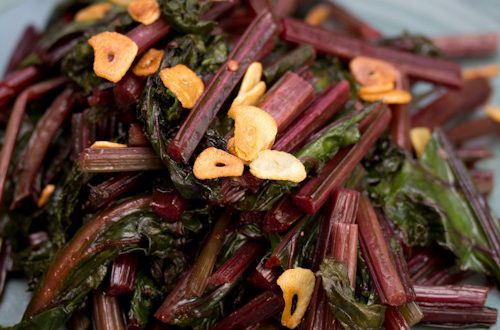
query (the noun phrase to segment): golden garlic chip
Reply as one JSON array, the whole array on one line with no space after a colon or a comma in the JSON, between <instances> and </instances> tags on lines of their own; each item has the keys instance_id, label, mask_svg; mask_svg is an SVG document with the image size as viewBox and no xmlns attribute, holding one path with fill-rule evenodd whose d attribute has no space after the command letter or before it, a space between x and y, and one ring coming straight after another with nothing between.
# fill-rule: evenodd
<instances>
[{"instance_id":1,"label":"golden garlic chip","mask_svg":"<svg viewBox=\"0 0 500 330\"><path fill-rule=\"evenodd\" d=\"M463 70L462 75L464 79L468 80L482 77L483 78L492 78L500 74L500 65L496 64L490 64L492 65L488 65L477 67L467 68Z\"/></svg>"},{"instance_id":2,"label":"golden garlic chip","mask_svg":"<svg viewBox=\"0 0 500 330\"><path fill-rule=\"evenodd\" d=\"M365 86L378 85L383 85L387 83L395 83L398 73L396 69L391 63L369 57L359 56L351 60L349 64L350 69L356 81L360 84Z\"/></svg>"},{"instance_id":3,"label":"golden garlic chip","mask_svg":"<svg viewBox=\"0 0 500 330\"><path fill-rule=\"evenodd\" d=\"M259 152L258 157L250 163L250 172L256 177L261 179L276 180L284 180L298 183L304 180L307 176L307 174L303 163L294 156L285 152L273 150L266 150Z\"/></svg>"},{"instance_id":4,"label":"golden garlic chip","mask_svg":"<svg viewBox=\"0 0 500 330\"><path fill-rule=\"evenodd\" d=\"M222 150L213 147L209 147L200 153L196 159L193 168L193 172L195 177L201 180L218 178L223 177L229 177L242 176L244 169L244 165L242 160Z\"/></svg>"},{"instance_id":5,"label":"golden garlic chip","mask_svg":"<svg viewBox=\"0 0 500 330\"><path fill-rule=\"evenodd\" d=\"M393 90L394 88L394 83L390 82L378 85L374 85L362 86L359 89L359 93L362 94L381 93L387 92Z\"/></svg>"},{"instance_id":6,"label":"golden garlic chip","mask_svg":"<svg viewBox=\"0 0 500 330\"><path fill-rule=\"evenodd\" d=\"M263 110L257 107L251 106L243 106L239 107L235 107L234 112L235 129L234 130L234 149L237 156L245 161L251 161L257 158L259 152L271 148L277 134L277 124L273 117Z\"/></svg>"},{"instance_id":7,"label":"golden garlic chip","mask_svg":"<svg viewBox=\"0 0 500 330\"><path fill-rule=\"evenodd\" d=\"M234 138L235 137L231 137L230 139L229 137L227 144L227 148L229 152L230 153L234 155L236 155L235 145Z\"/></svg>"},{"instance_id":8,"label":"golden garlic chip","mask_svg":"<svg viewBox=\"0 0 500 330\"><path fill-rule=\"evenodd\" d=\"M93 149L110 148L126 148L127 146L128 145L109 141L108 141L96 141L89 147Z\"/></svg>"},{"instance_id":9,"label":"golden garlic chip","mask_svg":"<svg viewBox=\"0 0 500 330\"><path fill-rule=\"evenodd\" d=\"M190 109L194 107L198 99L202 94L204 90L204 84L200 77L197 76L196 73L186 66L182 64L178 64L173 67L164 69L160 71L160 78L165 86L178 98L184 108Z\"/></svg>"},{"instance_id":10,"label":"golden garlic chip","mask_svg":"<svg viewBox=\"0 0 500 330\"><path fill-rule=\"evenodd\" d=\"M112 5L109 3L97 3L88 6L78 11L75 15L75 21L79 22L86 21L90 21L102 19L112 8Z\"/></svg>"},{"instance_id":11,"label":"golden garlic chip","mask_svg":"<svg viewBox=\"0 0 500 330\"><path fill-rule=\"evenodd\" d=\"M94 62L93 67L96 75L115 83L121 80L132 64L138 52L138 47L134 41L122 34L114 32L102 32L89 39L88 42L94 50Z\"/></svg>"},{"instance_id":12,"label":"golden garlic chip","mask_svg":"<svg viewBox=\"0 0 500 330\"><path fill-rule=\"evenodd\" d=\"M255 105L264 94L266 90L266 86L265 82L261 81L263 69L261 62L252 62L249 66L243 78L237 97L234 99L229 111L228 116L233 119L234 114L233 112L235 107L240 106Z\"/></svg>"},{"instance_id":13,"label":"golden garlic chip","mask_svg":"<svg viewBox=\"0 0 500 330\"><path fill-rule=\"evenodd\" d=\"M428 142L431 138L431 130L427 127L415 127L410 130L410 140L417 156L420 157L424 152L426 146Z\"/></svg>"},{"instance_id":14,"label":"golden garlic chip","mask_svg":"<svg viewBox=\"0 0 500 330\"><path fill-rule=\"evenodd\" d=\"M289 269L282 273L280 277L277 279L277 283L280 287L283 293L283 297L285 304L281 320L282 325L291 329L296 328L300 323L307 309L313 293L315 284L315 275L311 270L298 267L298 268ZM291 312L294 299L296 296L296 307L293 313Z\"/></svg>"},{"instance_id":15,"label":"golden garlic chip","mask_svg":"<svg viewBox=\"0 0 500 330\"><path fill-rule=\"evenodd\" d=\"M359 96L362 100L369 102L381 101L386 104L406 104L412 101L412 96L409 92L402 90L391 90L387 92L377 93L360 93Z\"/></svg>"},{"instance_id":16,"label":"golden garlic chip","mask_svg":"<svg viewBox=\"0 0 500 330\"><path fill-rule=\"evenodd\" d=\"M37 202L37 206L40 208L46 205L49 201L51 197L55 190L55 185L51 184L47 184L42 191L39 198Z\"/></svg>"},{"instance_id":17,"label":"golden garlic chip","mask_svg":"<svg viewBox=\"0 0 500 330\"><path fill-rule=\"evenodd\" d=\"M330 8L328 5L324 4L318 4L309 11L304 19L305 22L310 25L315 26L319 26L323 24L327 20L330 15Z\"/></svg>"},{"instance_id":18,"label":"golden garlic chip","mask_svg":"<svg viewBox=\"0 0 500 330\"><path fill-rule=\"evenodd\" d=\"M133 73L138 76L148 76L152 75L157 72L161 64L165 51L163 50L159 50L152 48L145 53L133 68Z\"/></svg>"},{"instance_id":19,"label":"golden garlic chip","mask_svg":"<svg viewBox=\"0 0 500 330\"><path fill-rule=\"evenodd\" d=\"M500 106L490 105L486 107L485 112L488 117L494 121L500 123Z\"/></svg>"},{"instance_id":20,"label":"golden garlic chip","mask_svg":"<svg viewBox=\"0 0 500 330\"><path fill-rule=\"evenodd\" d=\"M160 9L158 4L156 0L133 0L128 6L128 12L132 19L145 25L149 25L156 21L160 16Z\"/></svg>"}]
</instances>

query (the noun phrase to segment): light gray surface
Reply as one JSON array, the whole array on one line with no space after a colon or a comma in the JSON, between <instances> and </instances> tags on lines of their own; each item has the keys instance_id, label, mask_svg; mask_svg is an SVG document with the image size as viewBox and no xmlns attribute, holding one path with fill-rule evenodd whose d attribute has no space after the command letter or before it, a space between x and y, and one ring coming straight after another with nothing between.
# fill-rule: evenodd
<instances>
[{"instance_id":1,"label":"light gray surface","mask_svg":"<svg viewBox=\"0 0 500 330\"><path fill-rule=\"evenodd\" d=\"M342 4L351 9L388 35L394 35L404 30L432 35L452 33L479 32L493 31L500 32L500 0L420 0L416 1L402 0L337 0ZM0 76L3 75L3 70L13 48L26 25L31 24L42 27L56 0L0 0ZM23 281L16 280L9 283L4 300L0 307L0 325L10 325L19 321L30 296ZM486 161L481 164L485 168L496 169L495 182L496 189L490 199L490 204L497 214L500 215L500 156L494 159ZM488 306L500 307L500 294L496 291L489 295ZM494 83L495 92L493 100L496 104L500 104L500 78L495 78ZM466 65L481 63L500 63L500 55L493 59L468 63ZM500 140L492 142L496 151L500 155ZM494 329L500 329L499 323Z\"/></svg>"}]
</instances>

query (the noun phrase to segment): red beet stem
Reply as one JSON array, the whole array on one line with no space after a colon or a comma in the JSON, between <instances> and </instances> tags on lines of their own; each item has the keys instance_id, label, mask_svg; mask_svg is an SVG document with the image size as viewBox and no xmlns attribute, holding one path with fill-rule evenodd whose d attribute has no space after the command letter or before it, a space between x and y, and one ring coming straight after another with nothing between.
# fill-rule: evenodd
<instances>
[{"instance_id":1,"label":"red beet stem","mask_svg":"<svg viewBox=\"0 0 500 330\"><path fill-rule=\"evenodd\" d=\"M19 95L13 107L7 127L0 156L0 205L3 200L4 189L9 167L13 153L18 133L25 113L26 107L28 102L42 97L51 91L57 88L67 81L66 78L56 78L32 86L28 88Z\"/></svg>"},{"instance_id":2,"label":"red beet stem","mask_svg":"<svg viewBox=\"0 0 500 330\"><path fill-rule=\"evenodd\" d=\"M136 123L132 123L129 128L128 133L128 141L127 145L139 147L150 146L150 145L149 141L144 133L144 128L142 124Z\"/></svg>"},{"instance_id":3,"label":"red beet stem","mask_svg":"<svg viewBox=\"0 0 500 330\"><path fill-rule=\"evenodd\" d=\"M295 238L304 225L308 218L304 218L303 220L298 223L282 238L280 242L272 251L270 255L265 263L265 267L268 268L278 267L281 265L281 261L282 257L286 254L292 244L292 242Z\"/></svg>"},{"instance_id":4,"label":"red beet stem","mask_svg":"<svg viewBox=\"0 0 500 330\"><path fill-rule=\"evenodd\" d=\"M484 145L479 145L475 146L467 146L461 147L457 150L457 154L459 158L466 163L472 163L476 161L487 159L494 157L494 153L491 149Z\"/></svg>"},{"instance_id":5,"label":"red beet stem","mask_svg":"<svg viewBox=\"0 0 500 330\"><path fill-rule=\"evenodd\" d=\"M164 165L163 164L155 152L150 147L129 147L125 148L88 148L83 151L80 157L80 169L85 172L98 172L96 173L113 172L146 171L152 170L163 169Z\"/></svg>"},{"instance_id":6,"label":"red beet stem","mask_svg":"<svg viewBox=\"0 0 500 330\"><path fill-rule=\"evenodd\" d=\"M117 297L112 296L97 288L92 294L92 309L93 329L98 330L125 330L126 328L122 311Z\"/></svg>"},{"instance_id":7,"label":"red beet stem","mask_svg":"<svg viewBox=\"0 0 500 330\"><path fill-rule=\"evenodd\" d=\"M317 27L310 26L305 23L295 19L289 18L283 19L284 29L281 37L290 42L312 44L319 52L340 57L346 60L350 60L354 57L362 55L376 58L390 62L412 78L436 83L454 87L460 87L462 83L461 69L458 64L444 60L431 58L400 51L385 47L377 46L365 41L349 37L337 32L327 30Z\"/></svg>"},{"instance_id":8,"label":"red beet stem","mask_svg":"<svg viewBox=\"0 0 500 330\"><path fill-rule=\"evenodd\" d=\"M390 130L391 136L394 142L402 148L411 152L412 148L410 138L410 130L411 126L410 113L410 109L408 104L403 104L401 105L395 105L391 106L391 110L393 115L390 126ZM410 86L409 85L409 81L407 77L401 74L400 74L396 83L396 87L399 89L408 91Z\"/></svg>"},{"instance_id":9,"label":"red beet stem","mask_svg":"<svg viewBox=\"0 0 500 330\"><path fill-rule=\"evenodd\" d=\"M416 301L420 303L422 302L429 303L457 304L481 307L485 304L489 289L488 287L467 285L455 286L433 286L415 285L414 288L416 295Z\"/></svg>"},{"instance_id":10,"label":"red beet stem","mask_svg":"<svg viewBox=\"0 0 500 330\"><path fill-rule=\"evenodd\" d=\"M90 186L89 199L86 205L90 210L95 210L114 201L120 196L134 188L144 181L144 173L125 173L114 176L95 186Z\"/></svg>"},{"instance_id":11,"label":"red beet stem","mask_svg":"<svg viewBox=\"0 0 500 330\"><path fill-rule=\"evenodd\" d=\"M242 77L248 67L256 58L262 49L278 30L278 25L275 23L271 13L267 12L260 15L255 18L228 57L226 63L222 65L198 101L185 120L174 138L168 147L168 153L175 160L179 162L188 162L197 146L205 134L206 131L220 109ZM237 68L235 71L231 71L232 64L236 64Z\"/></svg>"},{"instance_id":12,"label":"red beet stem","mask_svg":"<svg viewBox=\"0 0 500 330\"><path fill-rule=\"evenodd\" d=\"M135 288L136 278L138 266L139 261L138 256L132 253L129 253L118 256L113 262L112 266L109 286L106 292L110 295L115 296L123 295L132 293Z\"/></svg>"},{"instance_id":13,"label":"red beet stem","mask_svg":"<svg viewBox=\"0 0 500 330\"><path fill-rule=\"evenodd\" d=\"M393 306L388 306L386 309L385 313L384 326L386 330L411 330L411 328L397 307Z\"/></svg>"},{"instance_id":14,"label":"red beet stem","mask_svg":"<svg viewBox=\"0 0 500 330\"><path fill-rule=\"evenodd\" d=\"M472 119L456 125L448 130L447 134L450 140L457 144L461 144L469 141L475 139L485 136L495 134L500 134L500 123L488 117L484 117L482 118Z\"/></svg>"},{"instance_id":15,"label":"red beet stem","mask_svg":"<svg viewBox=\"0 0 500 330\"><path fill-rule=\"evenodd\" d=\"M398 306L408 302L406 291L391 255L391 251L386 241L380 224L377 215L370 202L365 196L361 196L359 210L357 220L359 231L360 243L362 254L368 266L374 284L382 303L394 306Z\"/></svg>"},{"instance_id":16,"label":"red beet stem","mask_svg":"<svg viewBox=\"0 0 500 330\"><path fill-rule=\"evenodd\" d=\"M240 2L239 0L224 0L226 1L221 1L213 2L211 6L201 17L205 20L214 20L220 17L228 12L237 6Z\"/></svg>"},{"instance_id":17,"label":"red beet stem","mask_svg":"<svg viewBox=\"0 0 500 330\"><path fill-rule=\"evenodd\" d=\"M263 228L266 232L273 233L281 233L285 232L298 221L305 214L295 206L289 197L284 197L274 205L272 209L267 212L264 219Z\"/></svg>"},{"instance_id":18,"label":"red beet stem","mask_svg":"<svg viewBox=\"0 0 500 330\"><path fill-rule=\"evenodd\" d=\"M127 36L131 39L137 44L138 48L138 54L136 55L141 55L143 53L162 39L169 33L170 27L166 21L162 19L158 19L153 23L149 25L145 25L141 24L136 27L127 33Z\"/></svg>"},{"instance_id":19,"label":"red beet stem","mask_svg":"<svg viewBox=\"0 0 500 330\"><path fill-rule=\"evenodd\" d=\"M130 110L134 106L137 104L142 93L145 81L143 78L137 76L129 71L113 88L113 92L115 101L118 106L126 110Z\"/></svg>"},{"instance_id":20,"label":"red beet stem","mask_svg":"<svg viewBox=\"0 0 500 330\"><path fill-rule=\"evenodd\" d=\"M235 330L244 329L252 325L257 324L268 319L282 310L284 306L284 302L280 294L270 291L265 291L251 300L246 304L229 315L214 325L211 329L214 330Z\"/></svg>"},{"instance_id":21,"label":"red beet stem","mask_svg":"<svg viewBox=\"0 0 500 330\"><path fill-rule=\"evenodd\" d=\"M188 201L182 197L178 191L171 189L166 190L157 188L153 192L153 197L151 205L152 210L163 218L169 221L179 221L184 213L188 206Z\"/></svg>"},{"instance_id":22,"label":"red beet stem","mask_svg":"<svg viewBox=\"0 0 500 330\"><path fill-rule=\"evenodd\" d=\"M465 325L470 327L475 326L484 326L488 327L494 325L496 322L498 313L496 309L484 307L460 307L458 308L444 304L439 304L429 305L419 305L424 315L421 323L461 327Z\"/></svg>"},{"instance_id":23,"label":"red beet stem","mask_svg":"<svg viewBox=\"0 0 500 330\"><path fill-rule=\"evenodd\" d=\"M333 227L333 233L331 247L332 251L332 255L336 260L345 264L348 272L348 276L353 290L355 286L357 263L358 231L358 226L355 224L335 223Z\"/></svg>"},{"instance_id":24,"label":"red beet stem","mask_svg":"<svg viewBox=\"0 0 500 330\"><path fill-rule=\"evenodd\" d=\"M75 90L68 86L53 102L39 120L23 152L23 155L19 161L18 172L18 179L15 190L13 199L12 208L16 207L21 201L33 194L33 186L47 152L56 135L66 119L70 114L75 104Z\"/></svg>"},{"instance_id":25,"label":"red beet stem","mask_svg":"<svg viewBox=\"0 0 500 330\"><path fill-rule=\"evenodd\" d=\"M219 252L225 237L225 232L231 220L232 212L227 210L218 220L203 247L193 267L192 275L191 275L186 288L186 297L200 297L204 292L207 286L209 277L211 274L213 269Z\"/></svg>"},{"instance_id":26,"label":"red beet stem","mask_svg":"<svg viewBox=\"0 0 500 330\"><path fill-rule=\"evenodd\" d=\"M357 144L344 150L339 151L335 157L327 163L321 172L317 177L308 180L295 194L293 199L296 204L308 214L314 214L323 206L331 192L335 189L341 187L349 175L385 130L387 127L391 118L390 112L385 108L382 112L366 130Z\"/></svg>"},{"instance_id":27,"label":"red beet stem","mask_svg":"<svg viewBox=\"0 0 500 330\"><path fill-rule=\"evenodd\" d=\"M457 35L437 36L432 38L433 43L437 46L446 57L453 58L487 57L493 56L497 53L498 45L498 33L482 33L484 34L466 35Z\"/></svg>"},{"instance_id":28,"label":"red beet stem","mask_svg":"<svg viewBox=\"0 0 500 330\"><path fill-rule=\"evenodd\" d=\"M18 41L15 48L11 55L9 62L6 69L6 73L11 72L17 68L24 59L34 51L37 43L40 37L40 35L37 31L33 25L29 25L29 26L25 28L21 37Z\"/></svg>"},{"instance_id":29,"label":"red beet stem","mask_svg":"<svg viewBox=\"0 0 500 330\"><path fill-rule=\"evenodd\" d=\"M314 98L314 90L311 84L293 72L288 72L279 80L273 86L266 94L258 106L271 115L276 121L278 128L278 132L283 132L298 115L311 103Z\"/></svg>"},{"instance_id":30,"label":"red beet stem","mask_svg":"<svg viewBox=\"0 0 500 330\"><path fill-rule=\"evenodd\" d=\"M431 128L445 124L449 120L460 114L468 113L476 109L487 101L491 93L491 86L488 79L482 78L474 78L476 79L465 80L463 86L460 90L450 90L417 112L411 119L411 123L413 127L424 126Z\"/></svg>"},{"instance_id":31,"label":"red beet stem","mask_svg":"<svg viewBox=\"0 0 500 330\"><path fill-rule=\"evenodd\" d=\"M252 272L247 279L249 283L258 288L264 290L273 290L277 287L276 281L280 274L279 268L265 268L266 260L262 259L258 264L253 272Z\"/></svg>"},{"instance_id":32,"label":"red beet stem","mask_svg":"<svg viewBox=\"0 0 500 330\"><path fill-rule=\"evenodd\" d=\"M42 73L41 69L33 66L21 69L8 73L5 78L4 81L0 82L0 109L11 100L12 97L19 93L30 85L35 82L41 77Z\"/></svg>"},{"instance_id":33,"label":"red beet stem","mask_svg":"<svg viewBox=\"0 0 500 330\"><path fill-rule=\"evenodd\" d=\"M348 82L344 81L328 88L320 95L313 102L283 133L273 147L273 149L291 153L301 147L310 136L319 129L335 115L344 105L347 101L350 95Z\"/></svg>"},{"instance_id":34,"label":"red beet stem","mask_svg":"<svg viewBox=\"0 0 500 330\"><path fill-rule=\"evenodd\" d=\"M263 250L262 244L258 242L249 242L246 243L234 253L234 255L218 268L210 277L208 281L208 286L213 287L222 285L228 283L232 283L238 279L248 267L250 267L258 257L262 254Z\"/></svg>"},{"instance_id":35,"label":"red beet stem","mask_svg":"<svg viewBox=\"0 0 500 330\"><path fill-rule=\"evenodd\" d=\"M333 2L330 2L329 5L331 7L330 14L334 20L338 22L344 26L347 30L355 36L367 40L376 40L380 39L383 35L382 33L349 11L344 7Z\"/></svg>"},{"instance_id":36,"label":"red beet stem","mask_svg":"<svg viewBox=\"0 0 500 330\"><path fill-rule=\"evenodd\" d=\"M155 318L164 323L169 323L171 319L174 315L179 305L186 296L186 289L192 273L192 268L185 273L172 290L166 297L163 303L158 309L155 314Z\"/></svg>"}]
</instances>

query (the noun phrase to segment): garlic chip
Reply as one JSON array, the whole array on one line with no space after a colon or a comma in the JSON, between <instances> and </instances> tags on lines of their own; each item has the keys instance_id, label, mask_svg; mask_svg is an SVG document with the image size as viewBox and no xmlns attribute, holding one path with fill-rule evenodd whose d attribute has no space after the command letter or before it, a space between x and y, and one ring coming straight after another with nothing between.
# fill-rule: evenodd
<instances>
[{"instance_id":1,"label":"garlic chip","mask_svg":"<svg viewBox=\"0 0 500 330\"><path fill-rule=\"evenodd\" d=\"M94 50L94 62L93 67L96 75L115 83L121 80L132 64L138 52L138 47L136 43L128 37L122 34L115 32L102 32L90 38L88 42Z\"/></svg>"},{"instance_id":2,"label":"garlic chip","mask_svg":"<svg viewBox=\"0 0 500 330\"><path fill-rule=\"evenodd\" d=\"M266 150L259 152L257 159L250 163L250 172L256 177L261 179L276 180L284 180L298 183L304 180L307 176L305 168L301 161L291 154L285 152L273 150Z\"/></svg>"},{"instance_id":3,"label":"garlic chip","mask_svg":"<svg viewBox=\"0 0 500 330\"><path fill-rule=\"evenodd\" d=\"M51 197L55 190L55 185L51 184L47 184L42 191L39 198L37 202L37 206L40 208L44 206L49 202Z\"/></svg>"},{"instance_id":4,"label":"garlic chip","mask_svg":"<svg viewBox=\"0 0 500 330\"><path fill-rule=\"evenodd\" d=\"M148 76L152 75L157 72L161 64L165 51L163 50L159 50L152 48L145 53L133 68L133 73L138 76Z\"/></svg>"},{"instance_id":5,"label":"garlic chip","mask_svg":"<svg viewBox=\"0 0 500 330\"><path fill-rule=\"evenodd\" d=\"M417 156L417 157L421 157L424 152L426 146L428 142L431 138L431 130L427 127L415 127L410 130L410 140Z\"/></svg>"},{"instance_id":6,"label":"garlic chip","mask_svg":"<svg viewBox=\"0 0 500 330\"><path fill-rule=\"evenodd\" d=\"M149 25L159 19L161 14L159 5L156 0L132 0L128 6L128 12L132 19L145 25Z\"/></svg>"},{"instance_id":7,"label":"garlic chip","mask_svg":"<svg viewBox=\"0 0 500 330\"><path fill-rule=\"evenodd\" d=\"M363 86L378 85L383 85L387 83L395 83L398 73L396 69L391 63L373 58L362 56L358 56L351 60L349 64L350 70L357 82Z\"/></svg>"},{"instance_id":8,"label":"garlic chip","mask_svg":"<svg viewBox=\"0 0 500 330\"><path fill-rule=\"evenodd\" d=\"M331 7L326 4L319 4L315 6L309 11L304 19L304 21L308 24L312 26L319 26L326 22L326 21L330 15L330 13Z\"/></svg>"},{"instance_id":9,"label":"garlic chip","mask_svg":"<svg viewBox=\"0 0 500 330\"><path fill-rule=\"evenodd\" d=\"M261 62L252 62L248 68L243 78L237 97L234 99L229 111L228 116L233 119L234 113L234 108L238 106L244 106L253 105L257 104L259 100L264 94L266 90L266 86L265 82L261 81L263 69Z\"/></svg>"},{"instance_id":10,"label":"garlic chip","mask_svg":"<svg viewBox=\"0 0 500 330\"><path fill-rule=\"evenodd\" d=\"M112 8L112 5L109 3L97 3L88 6L78 11L75 15L75 22L90 21L102 19Z\"/></svg>"},{"instance_id":11,"label":"garlic chip","mask_svg":"<svg viewBox=\"0 0 500 330\"><path fill-rule=\"evenodd\" d=\"M222 150L213 147L209 147L200 153L196 159L193 168L193 172L196 178L201 180L218 178L223 177L229 177L242 176L244 169L244 165L242 160Z\"/></svg>"},{"instance_id":12,"label":"garlic chip","mask_svg":"<svg viewBox=\"0 0 500 330\"><path fill-rule=\"evenodd\" d=\"M127 146L126 144L122 144L109 141L96 141L89 147L92 149L111 148L126 148Z\"/></svg>"},{"instance_id":13,"label":"garlic chip","mask_svg":"<svg viewBox=\"0 0 500 330\"><path fill-rule=\"evenodd\" d=\"M500 106L498 106L490 105L486 107L485 112L488 117L494 121L498 123L500 123Z\"/></svg>"},{"instance_id":14,"label":"garlic chip","mask_svg":"<svg viewBox=\"0 0 500 330\"><path fill-rule=\"evenodd\" d=\"M359 96L362 100L369 102L381 101L386 104L406 104L412 101L412 95L408 92L404 90L390 90L390 91L378 93L360 93Z\"/></svg>"},{"instance_id":15,"label":"garlic chip","mask_svg":"<svg viewBox=\"0 0 500 330\"><path fill-rule=\"evenodd\" d=\"M255 159L260 151L270 149L274 142L277 132L277 124L273 117L263 110L257 107L251 106L234 107L234 114L233 118L235 122L234 139L234 150L236 155L245 161L251 161Z\"/></svg>"},{"instance_id":16,"label":"garlic chip","mask_svg":"<svg viewBox=\"0 0 500 330\"><path fill-rule=\"evenodd\" d=\"M307 309L313 293L315 284L315 275L311 270L298 267L298 268L289 269L282 273L280 277L277 279L277 283L280 287L283 293L283 298L285 302L285 306L282 315L281 321L282 325L292 329L296 328L300 323ZM296 298L296 307L292 314L292 307L295 296Z\"/></svg>"},{"instance_id":17,"label":"garlic chip","mask_svg":"<svg viewBox=\"0 0 500 330\"><path fill-rule=\"evenodd\" d=\"M188 67L182 64L178 64L172 67L164 69L160 71L160 78L165 86L176 96L181 103L182 107L189 109L193 108L197 101L204 91L205 87L203 82L200 77L197 76L195 72Z\"/></svg>"}]
</instances>

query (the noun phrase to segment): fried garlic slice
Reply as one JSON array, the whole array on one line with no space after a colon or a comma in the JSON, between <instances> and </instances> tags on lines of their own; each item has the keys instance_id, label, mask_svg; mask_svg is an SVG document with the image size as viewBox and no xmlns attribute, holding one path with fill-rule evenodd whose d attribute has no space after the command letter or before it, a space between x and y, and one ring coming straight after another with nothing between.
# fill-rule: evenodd
<instances>
[{"instance_id":1,"label":"fried garlic slice","mask_svg":"<svg viewBox=\"0 0 500 330\"><path fill-rule=\"evenodd\" d=\"M488 117L494 121L500 123L500 106L490 105L486 107L485 112Z\"/></svg>"},{"instance_id":2,"label":"fried garlic slice","mask_svg":"<svg viewBox=\"0 0 500 330\"><path fill-rule=\"evenodd\" d=\"M89 21L98 20L103 18L112 8L112 4L108 3L97 3L88 6L80 10L76 13L74 18L76 22Z\"/></svg>"},{"instance_id":3,"label":"fried garlic slice","mask_svg":"<svg viewBox=\"0 0 500 330\"><path fill-rule=\"evenodd\" d=\"M410 140L417 157L421 157L421 156L424 152L426 146L428 142L431 138L431 130L427 127L415 127L410 130Z\"/></svg>"},{"instance_id":4,"label":"fried garlic slice","mask_svg":"<svg viewBox=\"0 0 500 330\"><path fill-rule=\"evenodd\" d=\"M37 202L37 206L40 208L44 206L49 202L51 197L55 190L55 185L51 184L47 184L42 191L39 198Z\"/></svg>"},{"instance_id":5,"label":"fried garlic slice","mask_svg":"<svg viewBox=\"0 0 500 330\"><path fill-rule=\"evenodd\" d=\"M326 4L319 4L315 6L309 11L304 19L304 21L308 24L312 26L319 26L326 22L326 21L330 15L330 7Z\"/></svg>"},{"instance_id":6,"label":"fried garlic slice","mask_svg":"<svg viewBox=\"0 0 500 330\"><path fill-rule=\"evenodd\" d=\"M152 48L145 53L133 68L133 73L138 76L143 76L143 77L152 75L157 72L161 64L165 51Z\"/></svg>"},{"instance_id":7,"label":"fried garlic slice","mask_svg":"<svg viewBox=\"0 0 500 330\"><path fill-rule=\"evenodd\" d=\"M274 142L277 132L277 124L273 117L263 110L257 107L251 106L234 107L234 114L233 118L235 122L234 145L235 154L240 158L248 162L256 159L260 151L270 149Z\"/></svg>"},{"instance_id":8,"label":"fried garlic slice","mask_svg":"<svg viewBox=\"0 0 500 330\"><path fill-rule=\"evenodd\" d=\"M234 108L238 106L245 106L256 105L261 97L263 96L266 90L266 86L265 82L261 81L263 69L261 62L252 62L248 68L243 78L237 97L234 99L227 116L234 118Z\"/></svg>"},{"instance_id":9,"label":"fried garlic slice","mask_svg":"<svg viewBox=\"0 0 500 330\"><path fill-rule=\"evenodd\" d=\"M359 89L359 93L362 94L381 93L388 92L394 89L394 83L390 82L382 84L376 85L361 86Z\"/></svg>"},{"instance_id":10,"label":"fried garlic slice","mask_svg":"<svg viewBox=\"0 0 500 330\"><path fill-rule=\"evenodd\" d=\"M283 298L285 302L285 306L282 315L281 322L283 326L293 329L299 325L307 309L313 293L315 284L315 275L311 270L298 267L296 268L285 270L277 280L277 283L280 287L283 293ZM296 295L296 307L293 313L291 312L294 298Z\"/></svg>"},{"instance_id":11,"label":"fried garlic slice","mask_svg":"<svg viewBox=\"0 0 500 330\"><path fill-rule=\"evenodd\" d=\"M412 101L412 96L409 92L402 90L391 90L387 92L377 93L360 93L359 96L362 100L369 102L381 101L386 104L406 104Z\"/></svg>"},{"instance_id":12,"label":"fried garlic slice","mask_svg":"<svg viewBox=\"0 0 500 330\"><path fill-rule=\"evenodd\" d=\"M136 21L145 25L149 25L156 21L161 16L160 8L156 0L132 0L128 6L128 12L134 21Z\"/></svg>"},{"instance_id":13,"label":"fried garlic slice","mask_svg":"<svg viewBox=\"0 0 500 330\"><path fill-rule=\"evenodd\" d=\"M93 149L110 148L125 148L128 146L125 144L117 143L109 141L96 141L89 147Z\"/></svg>"},{"instance_id":14,"label":"fried garlic slice","mask_svg":"<svg viewBox=\"0 0 500 330\"><path fill-rule=\"evenodd\" d=\"M379 85L383 85L387 83L395 83L398 73L396 69L391 63L373 58L362 56L358 56L351 60L349 64L350 70L357 82L364 86Z\"/></svg>"},{"instance_id":15,"label":"fried garlic slice","mask_svg":"<svg viewBox=\"0 0 500 330\"><path fill-rule=\"evenodd\" d=\"M201 78L192 70L188 67L182 64L178 64L172 67L164 69L160 71L160 78L165 86L178 98L181 103L182 107L189 109L193 108L197 101L204 91L205 87Z\"/></svg>"},{"instance_id":16,"label":"fried garlic slice","mask_svg":"<svg viewBox=\"0 0 500 330\"><path fill-rule=\"evenodd\" d=\"M307 174L303 163L294 156L285 152L273 150L266 150L259 152L258 157L250 163L250 172L256 177L261 179L276 180L284 180L298 183L304 180L307 176Z\"/></svg>"},{"instance_id":17,"label":"fried garlic slice","mask_svg":"<svg viewBox=\"0 0 500 330\"><path fill-rule=\"evenodd\" d=\"M244 169L244 165L242 160L222 150L213 147L209 147L200 153L196 159L193 168L193 172L196 178L201 180L218 178L223 177L231 177L242 176Z\"/></svg>"},{"instance_id":18,"label":"fried garlic slice","mask_svg":"<svg viewBox=\"0 0 500 330\"><path fill-rule=\"evenodd\" d=\"M88 41L89 45L94 49L94 62L93 67L96 75L115 83L121 80L132 64L138 52L138 46L132 39L122 34L115 32L103 32L91 37Z\"/></svg>"}]
</instances>

